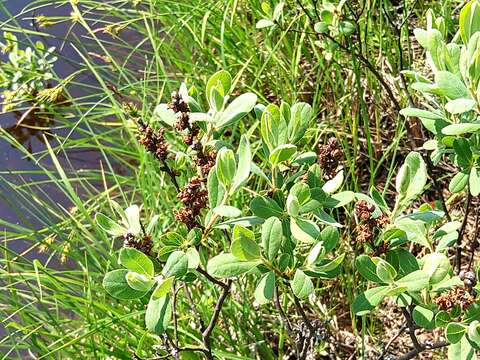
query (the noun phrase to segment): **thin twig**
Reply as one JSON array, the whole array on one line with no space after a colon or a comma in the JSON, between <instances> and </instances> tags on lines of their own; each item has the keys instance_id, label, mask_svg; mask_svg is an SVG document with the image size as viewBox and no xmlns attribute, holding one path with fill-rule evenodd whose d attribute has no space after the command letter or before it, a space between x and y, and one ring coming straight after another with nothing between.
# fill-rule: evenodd
<instances>
[{"instance_id":1,"label":"thin twig","mask_svg":"<svg viewBox=\"0 0 480 360\"><path fill-rule=\"evenodd\" d=\"M432 350L442 348L449 345L448 344L448 343L443 341L431 345L425 344L420 345L420 349L415 349L399 357L397 360L409 360L415 358L417 355L426 350Z\"/></svg>"},{"instance_id":2,"label":"thin twig","mask_svg":"<svg viewBox=\"0 0 480 360\"><path fill-rule=\"evenodd\" d=\"M284 311L280 302L280 295L278 290L278 286L276 286L275 289L274 296L274 300L275 306L279 314L284 327L285 327L289 336L292 340L293 342L295 339L295 335L291 326L290 320L289 320ZM295 343L295 349L297 357L298 359L299 355L299 351L298 344Z\"/></svg>"},{"instance_id":3,"label":"thin twig","mask_svg":"<svg viewBox=\"0 0 480 360\"><path fill-rule=\"evenodd\" d=\"M479 233L480 221L480 208L477 204L477 209L475 225L475 231L473 239L471 243L471 252L468 267L468 271L470 271L472 267L474 259L475 251L479 246L478 237Z\"/></svg>"},{"instance_id":4,"label":"thin twig","mask_svg":"<svg viewBox=\"0 0 480 360\"><path fill-rule=\"evenodd\" d=\"M315 330L307 316L298 298L293 294L293 295L295 306L297 310L301 316L307 326L312 333L313 335L315 332Z\"/></svg>"},{"instance_id":5,"label":"thin twig","mask_svg":"<svg viewBox=\"0 0 480 360\"><path fill-rule=\"evenodd\" d=\"M214 312L206 329L202 332L202 336L205 348L207 349L206 355L209 360L213 359L211 344L211 334L218 320L221 310L226 299L230 291L231 283L232 285L232 280L227 280L226 286L222 288L222 292L215 306Z\"/></svg>"},{"instance_id":6,"label":"thin twig","mask_svg":"<svg viewBox=\"0 0 480 360\"><path fill-rule=\"evenodd\" d=\"M195 303L192 298L190 291L186 283L183 283L183 287L185 295L200 325L200 330L203 332L205 329L205 324L201 315Z\"/></svg>"},{"instance_id":7,"label":"thin twig","mask_svg":"<svg viewBox=\"0 0 480 360\"><path fill-rule=\"evenodd\" d=\"M178 192L180 192L180 187L177 181L175 172L172 170L170 168L165 160L162 160L162 165L161 170L163 171L169 176L177 191Z\"/></svg>"},{"instance_id":8,"label":"thin twig","mask_svg":"<svg viewBox=\"0 0 480 360\"><path fill-rule=\"evenodd\" d=\"M451 216L447 207L445 198L443 194L442 188L438 182L436 176L434 176L433 171L433 167L434 167L429 156L425 156L425 161L427 166L427 170L433 182L434 187L440 199L441 204L446 217L449 222L452 221Z\"/></svg>"},{"instance_id":9,"label":"thin twig","mask_svg":"<svg viewBox=\"0 0 480 360\"><path fill-rule=\"evenodd\" d=\"M327 33L322 33L322 34L314 32L315 35L319 37L322 36L330 40L341 49L346 52L350 53L364 64L367 68L374 76L380 83L386 92L393 104L397 112L401 111L401 106L389 85L371 62L362 54L354 51L347 46L343 44ZM297 4L298 4L309 19L311 27L314 27L315 22L313 18L306 9L303 5L300 0L296 0Z\"/></svg>"},{"instance_id":10,"label":"thin twig","mask_svg":"<svg viewBox=\"0 0 480 360\"><path fill-rule=\"evenodd\" d=\"M209 281L215 284L220 286L225 289L228 286L227 283L224 283L216 279L209 274L205 270L200 267L199 266L196 270L201 274L206 277Z\"/></svg>"},{"instance_id":11,"label":"thin twig","mask_svg":"<svg viewBox=\"0 0 480 360\"><path fill-rule=\"evenodd\" d=\"M388 352L388 350L393 342L406 330L407 326L407 324L404 324L399 330L388 342L380 355L377 359L378 360L383 360L385 356Z\"/></svg>"},{"instance_id":12,"label":"thin twig","mask_svg":"<svg viewBox=\"0 0 480 360\"><path fill-rule=\"evenodd\" d=\"M402 308L402 311L405 318L408 329L408 333L411 339L414 346L415 350L418 350L418 353L421 352L422 345L420 345L415 333L415 326L413 322L413 320L410 313L406 308Z\"/></svg>"},{"instance_id":13,"label":"thin twig","mask_svg":"<svg viewBox=\"0 0 480 360\"><path fill-rule=\"evenodd\" d=\"M177 308L177 301L178 289L176 288L176 284L174 281L173 287L173 291L172 312L174 328L174 338L173 342L174 342L175 349L178 349L179 340L178 339L178 329Z\"/></svg>"},{"instance_id":14,"label":"thin twig","mask_svg":"<svg viewBox=\"0 0 480 360\"><path fill-rule=\"evenodd\" d=\"M470 190L467 186L467 198L465 206L465 212L464 216L459 233L456 244L456 253L455 258L456 268L457 274L459 274L461 270L462 245L463 235L464 235L468 219L472 197L471 192L470 194Z\"/></svg>"}]
</instances>

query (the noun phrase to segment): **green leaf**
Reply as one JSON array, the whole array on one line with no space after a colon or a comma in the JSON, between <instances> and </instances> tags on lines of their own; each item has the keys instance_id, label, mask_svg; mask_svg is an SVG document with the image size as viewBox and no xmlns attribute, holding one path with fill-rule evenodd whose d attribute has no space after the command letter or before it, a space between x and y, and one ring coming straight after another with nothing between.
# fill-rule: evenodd
<instances>
[{"instance_id":1,"label":"green leaf","mask_svg":"<svg viewBox=\"0 0 480 360\"><path fill-rule=\"evenodd\" d=\"M369 289L363 293L356 297L352 305L354 313L360 316L368 313L369 312L382 302L385 297L392 288L389 286L380 286L378 287Z\"/></svg>"},{"instance_id":2,"label":"green leaf","mask_svg":"<svg viewBox=\"0 0 480 360\"><path fill-rule=\"evenodd\" d=\"M463 98L459 98L454 100L450 100L445 106L445 108L449 113L454 114L461 114L470 111L475 108L476 102L477 101L470 99Z\"/></svg>"},{"instance_id":3,"label":"green leaf","mask_svg":"<svg viewBox=\"0 0 480 360\"><path fill-rule=\"evenodd\" d=\"M455 153L456 157L456 161L460 167L469 167L472 161L472 153L470 144L468 140L464 138L458 138L453 141L453 146Z\"/></svg>"},{"instance_id":4,"label":"green leaf","mask_svg":"<svg viewBox=\"0 0 480 360\"><path fill-rule=\"evenodd\" d=\"M127 283L132 289L143 292L147 292L151 289L155 282L155 280L154 279L139 273L133 271L129 271L126 276L126 279Z\"/></svg>"},{"instance_id":5,"label":"green leaf","mask_svg":"<svg viewBox=\"0 0 480 360\"><path fill-rule=\"evenodd\" d=\"M464 335L461 340L456 343L451 344L448 348L448 360L475 360L477 359L474 348L470 344L467 338Z\"/></svg>"},{"instance_id":6,"label":"green leaf","mask_svg":"<svg viewBox=\"0 0 480 360\"><path fill-rule=\"evenodd\" d=\"M108 294L118 299L124 300L133 299L137 299L142 297L147 293L143 291L138 291L131 288L128 284L126 278L127 274L129 271L125 269L119 269L110 272L106 274L103 280L103 286Z\"/></svg>"},{"instance_id":7,"label":"green leaf","mask_svg":"<svg viewBox=\"0 0 480 360\"><path fill-rule=\"evenodd\" d=\"M480 301L476 301L476 302L467 307L463 317L463 320L468 323L476 320L480 320Z\"/></svg>"},{"instance_id":8,"label":"green leaf","mask_svg":"<svg viewBox=\"0 0 480 360\"><path fill-rule=\"evenodd\" d=\"M129 248L121 248L119 256L119 263L127 269L148 276L153 277L154 273L154 268L153 263L148 256L136 249L128 247Z\"/></svg>"},{"instance_id":9,"label":"green leaf","mask_svg":"<svg viewBox=\"0 0 480 360\"><path fill-rule=\"evenodd\" d=\"M172 287L175 278L173 276L164 279L158 282L157 286L153 292L151 297L159 298L164 296L168 294Z\"/></svg>"},{"instance_id":10,"label":"green leaf","mask_svg":"<svg viewBox=\"0 0 480 360\"><path fill-rule=\"evenodd\" d=\"M253 109L255 105L257 100L257 96L252 93L246 93L239 96L232 101L223 112L216 123L215 126L217 130L221 130L225 128L233 125L245 116Z\"/></svg>"},{"instance_id":11,"label":"green leaf","mask_svg":"<svg viewBox=\"0 0 480 360\"><path fill-rule=\"evenodd\" d=\"M127 208L124 211L128 225L128 232L134 235L136 235L140 234L141 230L140 219L140 210L138 206L139 205L132 205Z\"/></svg>"},{"instance_id":12,"label":"green leaf","mask_svg":"<svg viewBox=\"0 0 480 360\"><path fill-rule=\"evenodd\" d=\"M417 270L395 281L395 284L401 287L406 287L408 292L417 292L422 290L428 286L430 277L427 273L422 270Z\"/></svg>"},{"instance_id":13,"label":"green leaf","mask_svg":"<svg viewBox=\"0 0 480 360\"><path fill-rule=\"evenodd\" d=\"M471 195L477 197L480 193L480 174L477 168L476 167L472 167L470 172L469 179L469 187Z\"/></svg>"},{"instance_id":14,"label":"green leaf","mask_svg":"<svg viewBox=\"0 0 480 360\"><path fill-rule=\"evenodd\" d=\"M301 101L300 103L295 103L291 108L291 117L289 122L288 120L288 141L294 144L301 140L304 136L307 129L312 118L312 109L310 105Z\"/></svg>"},{"instance_id":15,"label":"green leaf","mask_svg":"<svg viewBox=\"0 0 480 360\"><path fill-rule=\"evenodd\" d=\"M277 256L280 250L282 242L283 236L282 222L278 218L274 217L269 217L262 226L261 235L261 239L263 248L266 256L268 260L273 261Z\"/></svg>"},{"instance_id":16,"label":"green leaf","mask_svg":"<svg viewBox=\"0 0 480 360\"><path fill-rule=\"evenodd\" d=\"M235 175L233 181L231 192L233 192L241 187L247 180L250 174L250 169L252 161L252 156L250 148L250 144L246 135L242 135L240 141L238 152L238 164Z\"/></svg>"},{"instance_id":17,"label":"green leaf","mask_svg":"<svg viewBox=\"0 0 480 360\"><path fill-rule=\"evenodd\" d=\"M273 150L277 146L284 143L285 138L286 124L283 118L280 113L280 110L278 106L273 104L269 104L265 109L262 115L261 120L261 133L263 142L267 147L269 151Z\"/></svg>"},{"instance_id":18,"label":"green leaf","mask_svg":"<svg viewBox=\"0 0 480 360\"><path fill-rule=\"evenodd\" d=\"M275 289L275 274L271 271L262 276L254 292L254 296L258 303L262 305L268 303L273 298Z\"/></svg>"},{"instance_id":19,"label":"green leaf","mask_svg":"<svg viewBox=\"0 0 480 360\"><path fill-rule=\"evenodd\" d=\"M387 283L389 284L393 282L397 274L396 270L389 263L382 259L378 258L376 260L376 273L378 277L383 281L381 282Z\"/></svg>"},{"instance_id":20,"label":"green leaf","mask_svg":"<svg viewBox=\"0 0 480 360\"><path fill-rule=\"evenodd\" d=\"M214 213L218 215L223 217L234 218L241 216L241 210L235 207L226 205L221 205L216 207L211 211Z\"/></svg>"},{"instance_id":21,"label":"green leaf","mask_svg":"<svg viewBox=\"0 0 480 360\"><path fill-rule=\"evenodd\" d=\"M269 159L270 163L274 166L278 165L279 163L287 161L293 158L293 157L297 151L297 147L295 145L289 144L282 144L273 149L269 157Z\"/></svg>"},{"instance_id":22,"label":"green leaf","mask_svg":"<svg viewBox=\"0 0 480 360\"><path fill-rule=\"evenodd\" d=\"M319 22L315 23L314 28L315 32L320 33L320 34L327 33L329 30L329 24L325 22L321 21L323 22Z\"/></svg>"},{"instance_id":23,"label":"green leaf","mask_svg":"<svg viewBox=\"0 0 480 360\"><path fill-rule=\"evenodd\" d=\"M188 269L195 269L199 266L200 262L200 257L199 253L195 247L191 247L187 249L186 254L186 255L188 259Z\"/></svg>"},{"instance_id":24,"label":"green leaf","mask_svg":"<svg viewBox=\"0 0 480 360\"><path fill-rule=\"evenodd\" d=\"M295 296L299 298L299 299L303 299L309 296L313 292L314 288L312 280L301 270L297 268L293 279L290 283L292 289Z\"/></svg>"},{"instance_id":25,"label":"green leaf","mask_svg":"<svg viewBox=\"0 0 480 360\"><path fill-rule=\"evenodd\" d=\"M396 185L396 189L400 196L402 203L407 204L413 200L422 193L427 181L427 173L426 166L420 154L416 152L410 152L407 156L404 163L397 174Z\"/></svg>"},{"instance_id":26,"label":"green leaf","mask_svg":"<svg viewBox=\"0 0 480 360\"><path fill-rule=\"evenodd\" d=\"M366 279L372 281L376 283L382 283L382 281L378 276L376 272L376 266L375 264L368 255L360 255L360 256L356 258L355 264L357 269L362 276Z\"/></svg>"},{"instance_id":27,"label":"green leaf","mask_svg":"<svg viewBox=\"0 0 480 360\"><path fill-rule=\"evenodd\" d=\"M468 133L474 133L480 130L480 124L476 123L460 123L456 124L452 124L447 126L442 129L442 133L445 135L449 135L454 136L462 135Z\"/></svg>"},{"instance_id":28,"label":"green leaf","mask_svg":"<svg viewBox=\"0 0 480 360\"><path fill-rule=\"evenodd\" d=\"M221 204L225 193L225 189L220 183L217 176L216 165L209 171L207 181L207 185L209 201L209 206L213 209Z\"/></svg>"},{"instance_id":29,"label":"green leaf","mask_svg":"<svg viewBox=\"0 0 480 360\"><path fill-rule=\"evenodd\" d=\"M315 242L319 238L320 232L319 228L313 221L305 219L300 218L296 218L290 217L290 229L293 237L297 240L303 242L309 242L307 243Z\"/></svg>"},{"instance_id":30,"label":"green leaf","mask_svg":"<svg viewBox=\"0 0 480 360\"><path fill-rule=\"evenodd\" d=\"M470 96L468 90L460 78L452 73L447 71L438 71L435 75L435 82L437 86L440 93L450 99L467 98Z\"/></svg>"},{"instance_id":31,"label":"green leaf","mask_svg":"<svg viewBox=\"0 0 480 360\"><path fill-rule=\"evenodd\" d=\"M440 311L435 315L435 326L438 327L446 327L451 320L451 318L450 314L446 311L442 311L444 310Z\"/></svg>"},{"instance_id":32,"label":"green leaf","mask_svg":"<svg viewBox=\"0 0 480 360\"><path fill-rule=\"evenodd\" d=\"M228 95L231 89L232 81L231 75L225 70L220 70L211 76L208 81L206 87L206 93L208 97L210 95L213 87L216 87L222 96Z\"/></svg>"},{"instance_id":33,"label":"green leaf","mask_svg":"<svg viewBox=\"0 0 480 360\"><path fill-rule=\"evenodd\" d=\"M430 244L426 236L426 226L424 222L420 220L414 220L408 217L404 217L397 220L395 224L398 229L403 231L405 235L399 234L401 238L406 237L407 240L419 244L428 248Z\"/></svg>"},{"instance_id":34,"label":"green leaf","mask_svg":"<svg viewBox=\"0 0 480 360\"><path fill-rule=\"evenodd\" d=\"M300 208L300 204L296 196L292 194L289 194L287 198L286 205L288 215L294 217L299 215Z\"/></svg>"},{"instance_id":35,"label":"green leaf","mask_svg":"<svg viewBox=\"0 0 480 360\"><path fill-rule=\"evenodd\" d=\"M242 217L225 221L216 227L221 228L225 228L226 226L237 225L248 227L250 226L262 224L265 220L261 218L256 216L245 216L247 217Z\"/></svg>"},{"instance_id":36,"label":"green leaf","mask_svg":"<svg viewBox=\"0 0 480 360\"><path fill-rule=\"evenodd\" d=\"M321 260L325 255L325 249L324 251L322 242L317 242L311 249L308 255L306 260L307 266L311 266L312 265L319 260Z\"/></svg>"},{"instance_id":37,"label":"green leaf","mask_svg":"<svg viewBox=\"0 0 480 360\"><path fill-rule=\"evenodd\" d=\"M156 122L157 121L163 122L169 126L173 127L177 121L177 116L173 110L167 107L167 104L160 104L155 107L153 114L152 121Z\"/></svg>"},{"instance_id":38,"label":"green leaf","mask_svg":"<svg viewBox=\"0 0 480 360\"><path fill-rule=\"evenodd\" d=\"M211 275L217 278L228 278L235 277L241 275L250 271L261 263L261 261L242 261L232 254L226 253L215 256L208 261L207 268L207 272Z\"/></svg>"},{"instance_id":39,"label":"green leaf","mask_svg":"<svg viewBox=\"0 0 480 360\"><path fill-rule=\"evenodd\" d=\"M343 182L344 178L344 171L342 170L336 174L334 178L328 181L322 186L322 190L327 194L331 194L337 191L341 186Z\"/></svg>"},{"instance_id":40,"label":"green leaf","mask_svg":"<svg viewBox=\"0 0 480 360\"><path fill-rule=\"evenodd\" d=\"M390 251L388 255L390 255L396 259L394 260L398 262L398 272L400 276L405 276L412 272L419 270L418 262L414 255L410 252L404 249L399 248L394 251ZM392 260L391 262L389 258L388 260L392 265Z\"/></svg>"},{"instance_id":41,"label":"green leaf","mask_svg":"<svg viewBox=\"0 0 480 360\"><path fill-rule=\"evenodd\" d=\"M309 268L312 270L317 273L327 273L337 269L342 263L345 257L345 254L341 254L332 260L325 259L320 263L314 264Z\"/></svg>"},{"instance_id":42,"label":"green leaf","mask_svg":"<svg viewBox=\"0 0 480 360\"><path fill-rule=\"evenodd\" d=\"M413 319L417 325L418 325L423 328L429 329L433 329L435 325L433 319L434 321L434 312L429 309L419 305L417 305L414 309L412 315Z\"/></svg>"},{"instance_id":43,"label":"green leaf","mask_svg":"<svg viewBox=\"0 0 480 360\"><path fill-rule=\"evenodd\" d=\"M297 182L299 183L294 184L290 190L289 193L295 196L300 204L302 205L304 204L310 199L311 195L310 189L307 184L306 184L302 182Z\"/></svg>"},{"instance_id":44,"label":"green leaf","mask_svg":"<svg viewBox=\"0 0 480 360\"><path fill-rule=\"evenodd\" d=\"M355 193L351 191L343 191L332 195L327 198L324 204L324 207L331 208L335 208L342 207L355 200Z\"/></svg>"},{"instance_id":45,"label":"green leaf","mask_svg":"<svg viewBox=\"0 0 480 360\"><path fill-rule=\"evenodd\" d=\"M453 322L448 324L445 331L446 337L450 343L454 344L459 342L467 331L468 327L462 324L458 323L453 323Z\"/></svg>"},{"instance_id":46,"label":"green leaf","mask_svg":"<svg viewBox=\"0 0 480 360\"><path fill-rule=\"evenodd\" d=\"M182 251L173 251L168 258L164 268L162 272L165 276L170 277L172 276L176 278L181 278L187 273L188 269L188 258L186 254Z\"/></svg>"},{"instance_id":47,"label":"green leaf","mask_svg":"<svg viewBox=\"0 0 480 360\"><path fill-rule=\"evenodd\" d=\"M258 260L260 257L260 250L257 244L252 238L244 236L240 236L232 242L230 249L232 254L239 260L243 260L247 261L254 260Z\"/></svg>"},{"instance_id":48,"label":"green leaf","mask_svg":"<svg viewBox=\"0 0 480 360\"><path fill-rule=\"evenodd\" d=\"M444 116L438 114L433 112L421 109L415 108L405 108L400 111L400 114L406 117L415 117L428 119L435 120L445 120Z\"/></svg>"},{"instance_id":49,"label":"green leaf","mask_svg":"<svg viewBox=\"0 0 480 360\"><path fill-rule=\"evenodd\" d=\"M327 253L333 250L336 246L337 245L340 238L340 234L337 228L336 228L332 226L327 226L321 231L320 236L320 238L323 244L326 253Z\"/></svg>"},{"instance_id":50,"label":"green leaf","mask_svg":"<svg viewBox=\"0 0 480 360\"><path fill-rule=\"evenodd\" d=\"M273 216L279 218L283 216L283 211L276 202L272 199L266 197L260 196L256 196L250 204L250 209L252 210L253 214L261 218L266 219Z\"/></svg>"},{"instance_id":51,"label":"green leaf","mask_svg":"<svg viewBox=\"0 0 480 360\"><path fill-rule=\"evenodd\" d=\"M275 6L273 13L273 20L275 20L275 21L279 19L282 13L283 9L285 5L286 4L282 1Z\"/></svg>"},{"instance_id":52,"label":"green leaf","mask_svg":"<svg viewBox=\"0 0 480 360\"><path fill-rule=\"evenodd\" d=\"M466 186L469 180L469 173L465 172L459 172L452 178L449 184L449 191L453 193L457 193L462 191Z\"/></svg>"},{"instance_id":53,"label":"green leaf","mask_svg":"<svg viewBox=\"0 0 480 360\"><path fill-rule=\"evenodd\" d=\"M152 295L148 304L147 309L145 314L145 318L146 328L150 331L160 336L164 332L165 332L168 327L170 320L172 312L172 306L170 296L166 295L162 297L156 297Z\"/></svg>"},{"instance_id":54,"label":"green leaf","mask_svg":"<svg viewBox=\"0 0 480 360\"><path fill-rule=\"evenodd\" d=\"M275 24L272 20L268 19L261 19L256 23L256 27L257 29L261 29L273 26Z\"/></svg>"},{"instance_id":55,"label":"green leaf","mask_svg":"<svg viewBox=\"0 0 480 360\"><path fill-rule=\"evenodd\" d=\"M229 188L232 182L235 175L236 169L236 165L235 156L232 150L228 149L224 147L219 151L217 155L216 166L216 171L218 180L227 188Z\"/></svg>"},{"instance_id":56,"label":"green leaf","mask_svg":"<svg viewBox=\"0 0 480 360\"><path fill-rule=\"evenodd\" d=\"M472 35L479 31L480 31L480 4L476 1L470 1L461 9L459 19L459 27L463 43L467 45Z\"/></svg>"},{"instance_id":57,"label":"green leaf","mask_svg":"<svg viewBox=\"0 0 480 360\"><path fill-rule=\"evenodd\" d=\"M96 213L95 220L99 227L110 235L115 236L121 236L127 233L127 229L124 227L120 225L108 217L100 213Z\"/></svg>"},{"instance_id":58,"label":"green leaf","mask_svg":"<svg viewBox=\"0 0 480 360\"><path fill-rule=\"evenodd\" d=\"M468 331L468 339L472 342L477 346L479 346L480 344L480 325L478 321L473 321L473 322L469 324Z\"/></svg>"},{"instance_id":59,"label":"green leaf","mask_svg":"<svg viewBox=\"0 0 480 360\"><path fill-rule=\"evenodd\" d=\"M450 262L448 258L445 254L441 253L431 253L423 257L422 260L424 263L422 270L429 276L430 280L429 279L430 284L434 284L438 283L443 280L448 273L451 267Z\"/></svg>"}]
</instances>

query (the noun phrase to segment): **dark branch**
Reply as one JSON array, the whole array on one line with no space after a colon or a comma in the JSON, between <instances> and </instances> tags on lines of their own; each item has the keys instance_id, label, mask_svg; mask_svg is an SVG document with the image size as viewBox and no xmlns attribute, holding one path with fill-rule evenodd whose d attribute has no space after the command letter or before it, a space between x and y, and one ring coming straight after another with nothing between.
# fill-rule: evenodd
<instances>
[{"instance_id":1,"label":"dark branch","mask_svg":"<svg viewBox=\"0 0 480 360\"><path fill-rule=\"evenodd\" d=\"M465 212L464 216L459 233L456 244L456 253L455 258L456 268L457 274L459 274L461 270L462 245L463 235L464 235L468 219L472 197L471 192L470 194L470 190L467 186L467 198L465 206Z\"/></svg>"},{"instance_id":2,"label":"dark branch","mask_svg":"<svg viewBox=\"0 0 480 360\"><path fill-rule=\"evenodd\" d=\"M414 358L419 354L424 351L428 350L432 350L442 348L449 345L448 344L447 342L437 342L439 343L431 344L432 345L426 344L422 344L419 349L415 349L399 357L397 360L409 360Z\"/></svg>"}]
</instances>

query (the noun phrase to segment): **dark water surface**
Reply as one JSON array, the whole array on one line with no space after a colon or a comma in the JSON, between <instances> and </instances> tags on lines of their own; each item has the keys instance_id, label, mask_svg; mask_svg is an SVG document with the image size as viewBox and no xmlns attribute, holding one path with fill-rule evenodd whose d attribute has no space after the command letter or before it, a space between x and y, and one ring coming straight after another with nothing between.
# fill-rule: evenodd
<instances>
[{"instance_id":1,"label":"dark water surface","mask_svg":"<svg viewBox=\"0 0 480 360\"><path fill-rule=\"evenodd\" d=\"M11 189L10 182L13 186L46 179L44 175L33 173L39 168L33 161L27 160L20 151L14 148L4 139L0 138L0 173L3 179L0 179L0 218L5 222L16 224L29 228L36 228L40 226L36 216L31 214L22 202ZM46 146L42 137L52 132L65 135L67 130L59 128L54 119L43 116L29 116L21 123L26 126L17 126L18 119L22 116L22 112L13 112L5 114L0 113L0 126L5 129L19 142L32 153L44 150ZM68 16L72 10L70 5L44 7L35 10L22 11L32 2L28 0L0 0L0 33L11 27L18 27L34 31L38 29L33 22L32 18L39 15L52 16ZM47 47L54 46L59 59L54 66L54 70L59 78L64 78L79 69L79 65L82 61L75 49L66 41L61 40L72 36L69 22L64 23L40 30L56 37L31 37L32 41L41 40ZM75 169L83 169L98 168L101 154L90 151L77 154L69 154L69 160L73 165ZM52 201L66 208L70 206L69 202L59 189L52 185L42 185L42 189ZM86 84L97 85L92 76L84 73L76 77L75 81ZM69 92L75 97L85 95L85 89L69 87ZM15 33L22 45L30 45L23 34ZM24 248L21 243L11 245L16 252ZM75 35L82 36L82 28L74 29ZM53 169L51 162L45 160L42 164ZM0 231L8 227L0 224ZM42 128L43 130L35 129L31 127ZM20 175L19 171L26 172Z\"/></svg>"}]
</instances>

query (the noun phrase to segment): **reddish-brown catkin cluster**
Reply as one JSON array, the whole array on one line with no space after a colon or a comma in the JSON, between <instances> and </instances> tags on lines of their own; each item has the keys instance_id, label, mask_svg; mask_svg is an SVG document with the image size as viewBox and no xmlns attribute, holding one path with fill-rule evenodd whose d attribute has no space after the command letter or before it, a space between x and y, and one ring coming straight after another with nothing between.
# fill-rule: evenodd
<instances>
[{"instance_id":1,"label":"reddish-brown catkin cluster","mask_svg":"<svg viewBox=\"0 0 480 360\"><path fill-rule=\"evenodd\" d=\"M191 147L196 153L193 159L194 164L199 167L203 178L193 177L179 193L177 197L183 203L184 207L175 214L176 219L185 224L189 230L200 226L196 218L200 214L201 210L207 206L208 198L208 193L205 187L206 178L211 168L215 165L216 155L216 151L206 151L199 140L200 127L194 123L190 123L190 109L187 102L182 97L180 93L175 91L172 94L171 102L167 106L178 115L178 119L175 125L176 130L183 133L182 139L186 145Z\"/></svg>"},{"instance_id":2,"label":"reddish-brown catkin cluster","mask_svg":"<svg viewBox=\"0 0 480 360\"><path fill-rule=\"evenodd\" d=\"M195 165L199 167L201 171L202 176L206 179L211 168L215 165L217 153L213 150L208 151L204 151L202 146L198 141L195 146L196 151L196 155L194 159Z\"/></svg>"},{"instance_id":3,"label":"reddish-brown catkin cluster","mask_svg":"<svg viewBox=\"0 0 480 360\"><path fill-rule=\"evenodd\" d=\"M331 179L336 175L338 167L340 163L343 158L343 152L338 143L336 138L333 137L328 140L327 144L320 144L318 147L318 155L317 157L319 166L323 169L324 175L327 179Z\"/></svg>"},{"instance_id":4,"label":"reddish-brown catkin cluster","mask_svg":"<svg viewBox=\"0 0 480 360\"><path fill-rule=\"evenodd\" d=\"M144 146L148 152L152 153L158 160L163 161L167 160L168 154L168 145L164 137L164 130L154 131L151 126L144 124L140 119L139 124L139 140L140 144Z\"/></svg>"},{"instance_id":5,"label":"reddish-brown catkin cluster","mask_svg":"<svg viewBox=\"0 0 480 360\"><path fill-rule=\"evenodd\" d=\"M388 216L383 214L376 218L373 218L373 213L375 209L374 205L369 205L366 201L362 200L356 204L355 214L359 222L355 230L356 236L356 242L362 244L368 244L378 253L384 253L388 248L387 244L383 243L379 246L375 246L374 242L375 238L375 228L384 228L389 222Z\"/></svg>"},{"instance_id":6,"label":"reddish-brown catkin cluster","mask_svg":"<svg viewBox=\"0 0 480 360\"><path fill-rule=\"evenodd\" d=\"M187 227L189 229L200 226L196 219L202 209L206 207L208 199L208 194L207 190L203 188L203 183L201 179L193 178L182 190L176 197L184 204L184 208L177 212L176 212L175 216L177 220L183 222Z\"/></svg>"},{"instance_id":7,"label":"reddish-brown catkin cluster","mask_svg":"<svg viewBox=\"0 0 480 360\"><path fill-rule=\"evenodd\" d=\"M200 131L199 126L194 123L191 123L189 114L190 110L187 102L182 97L179 92L175 91L172 94L171 102L167 106L171 109L178 115L178 119L175 128L184 134L182 138L185 144L192 147L195 150L196 154L193 159L195 165L199 167L203 176L206 178L210 170L215 164L216 156L216 152L212 150L210 151L205 151L198 138Z\"/></svg>"},{"instance_id":8,"label":"reddish-brown catkin cluster","mask_svg":"<svg viewBox=\"0 0 480 360\"><path fill-rule=\"evenodd\" d=\"M174 90L171 97L171 102L166 106L170 109L176 113L178 117L175 127L177 130L185 133L182 138L185 144L189 146L193 145L197 141L197 137L200 131L199 126L190 122L190 109L187 102L182 97L180 93Z\"/></svg>"},{"instance_id":9,"label":"reddish-brown catkin cluster","mask_svg":"<svg viewBox=\"0 0 480 360\"><path fill-rule=\"evenodd\" d=\"M458 304L462 310L466 309L468 306L475 302L475 297L470 294L467 290L461 287L454 287L447 292L439 296L434 299L435 303L437 304L440 310L444 310L446 311L451 309Z\"/></svg>"},{"instance_id":10,"label":"reddish-brown catkin cluster","mask_svg":"<svg viewBox=\"0 0 480 360\"><path fill-rule=\"evenodd\" d=\"M142 252L147 255L152 256L153 244L152 238L148 235L144 235L142 238L138 239L132 234L129 233L124 236L124 247L131 247L136 249Z\"/></svg>"}]
</instances>

